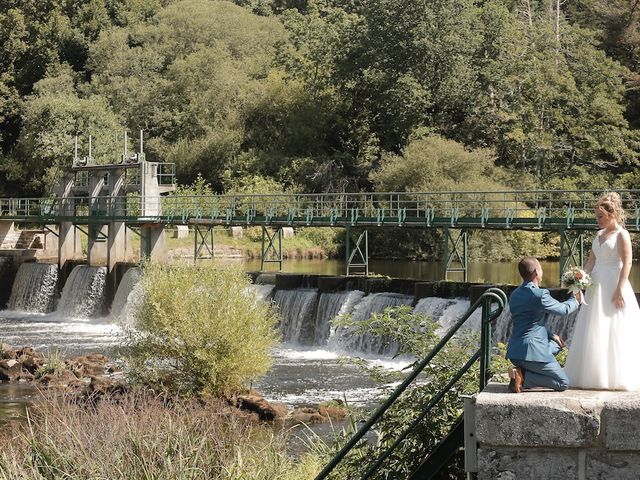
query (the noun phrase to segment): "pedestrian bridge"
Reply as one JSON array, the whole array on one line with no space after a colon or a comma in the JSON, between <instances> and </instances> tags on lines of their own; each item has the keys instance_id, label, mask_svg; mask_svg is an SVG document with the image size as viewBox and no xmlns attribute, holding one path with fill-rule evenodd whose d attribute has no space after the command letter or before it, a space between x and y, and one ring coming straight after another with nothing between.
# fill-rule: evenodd
<instances>
[{"instance_id":1,"label":"pedestrian bridge","mask_svg":"<svg viewBox=\"0 0 640 480\"><path fill-rule=\"evenodd\" d=\"M174 194L150 196L137 193L115 196L78 196L35 198L0 198L0 220L46 226L58 224L88 225L90 231L106 231L102 226L125 224L129 229L162 228L173 225L191 225L195 231L194 259L206 251L213 256L213 227L218 226L261 226L263 230L263 262L277 262L282 267L282 227L344 227L347 231L347 271L359 269L368 274L368 228L388 228L439 229L445 233L445 274L460 272L466 281L468 232L475 229L546 231L556 232L560 237L561 272L570 264L583 264L583 233L598 228L593 208L602 190L534 190L527 191L407 192L238 195L191 196ZM627 228L634 233L640 231L640 190L618 190L628 215Z\"/></svg>"},{"instance_id":2,"label":"pedestrian bridge","mask_svg":"<svg viewBox=\"0 0 640 480\"><path fill-rule=\"evenodd\" d=\"M70 221L86 223L104 223L108 221L122 221L132 224L147 223L151 221L168 225L212 222L225 225L376 227L433 227L546 230L577 229L597 229L593 209L601 191L562 191L541 190L535 191L461 192L405 192L239 195L192 196L174 195L152 197L137 195L94 197L84 196L60 198L0 198L0 219L36 223L54 223L60 221ZM619 190L629 217L627 228L633 231L640 231L640 190Z\"/></svg>"}]
</instances>

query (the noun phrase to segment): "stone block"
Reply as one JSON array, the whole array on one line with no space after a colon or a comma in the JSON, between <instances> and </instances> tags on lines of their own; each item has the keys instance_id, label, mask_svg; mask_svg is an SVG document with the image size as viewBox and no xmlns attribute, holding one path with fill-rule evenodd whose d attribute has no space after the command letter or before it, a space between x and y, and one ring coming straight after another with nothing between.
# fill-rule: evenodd
<instances>
[{"instance_id":1,"label":"stone block","mask_svg":"<svg viewBox=\"0 0 640 480\"><path fill-rule=\"evenodd\" d=\"M186 225L177 225L175 230L173 232L173 238L181 239L185 239L188 238L189 232L189 227Z\"/></svg>"},{"instance_id":2,"label":"stone block","mask_svg":"<svg viewBox=\"0 0 640 480\"><path fill-rule=\"evenodd\" d=\"M295 236L294 229L291 227L284 227L283 226L282 231L283 238L292 238Z\"/></svg>"},{"instance_id":3,"label":"stone block","mask_svg":"<svg viewBox=\"0 0 640 480\"><path fill-rule=\"evenodd\" d=\"M631 392L618 392L617 399L605 402L602 412L602 420L604 427L604 440L606 448L612 450L636 450L640 451L640 396Z\"/></svg>"},{"instance_id":4,"label":"stone block","mask_svg":"<svg viewBox=\"0 0 640 480\"><path fill-rule=\"evenodd\" d=\"M275 274L275 285L277 290L283 290L300 288L304 286L304 275L300 274Z\"/></svg>"},{"instance_id":5,"label":"stone block","mask_svg":"<svg viewBox=\"0 0 640 480\"><path fill-rule=\"evenodd\" d=\"M578 480L578 451L571 449L562 450L532 449L482 449L478 449L478 480L494 480L498 479L505 480L542 479L549 480Z\"/></svg>"},{"instance_id":6,"label":"stone block","mask_svg":"<svg viewBox=\"0 0 640 480\"><path fill-rule=\"evenodd\" d=\"M600 425L600 414L598 402L592 398L582 396L579 391L555 392L548 391L528 392L518 395L508 394L506 385L490 384L476 399L476 433L478 441L481 445L521 447L587 447L595 445L599 441Z\"/></svg>"},{"instance_id":7,"label":"stone block","mask_svg":"<svg viewBox=\"0 0 640 480\"><path fill-rule=\"evenodd\" d=\"M600 452L588 452L586 458L586 474L585 478L592 480L603 480L607 479L624 480L637 480L640 476L640 452L610 452L602 451Z\"/></svg>"},{"instance_id":8,"label":"stone block","mask_svg":"<svg viewBox=\"0 0 640 480\"><path fill-rule=\"evenodd\" d=\"M237 226L231 226L229 230L229 236L233 238L242 238L243 236L243 227Z\"/></svg>"},{"instance_id":9,"label":"stone block","mask_svg":"<svg viewBox=\"0 0 640 480\"><path fill-rule=\"evenodd\" d=\"M414 288L415 286L414 294L415 298L419 300L419 299L423 298L434 297L435 295L436 282L416 282Z\"/></svg>"},{"instance_id":10,"label":"stone block","mask_svg":"<svg viewBox=\"0 0 640 480\"><path fill-rule=\"evenodd\" d=\"M321 292L329 292L342 291L346 290L347 278L342 276L327 276L318 278L318 287Z\"/></svg>"}]
</instances>

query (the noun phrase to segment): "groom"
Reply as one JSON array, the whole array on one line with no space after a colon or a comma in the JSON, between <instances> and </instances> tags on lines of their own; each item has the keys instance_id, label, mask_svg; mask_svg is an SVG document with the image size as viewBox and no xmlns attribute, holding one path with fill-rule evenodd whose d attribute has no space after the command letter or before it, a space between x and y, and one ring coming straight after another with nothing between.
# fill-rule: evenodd
<instances>
[{"instance_id":1,"label":"groom","mask_svg":"<svg viewBox=\"0 0 640 480\"><path fill-rule=\"evenodd\" d=\"M558 391L566 390L569 385L569 379L554 356L565 346L563 340L549 331L546 320L546 314L567 315L575 311L582 302L582 293L578 292L575 297L561 303L552 298L548 290L539 288L543 273L539 260L533 257L524 257L517 266L523 282L510 296L509 303L513 324L511 337L508 343L506 356L516 367L511 373L512 379L508 390L519 394L523 388L545 387Z\"/></svg>"}]
</instances>

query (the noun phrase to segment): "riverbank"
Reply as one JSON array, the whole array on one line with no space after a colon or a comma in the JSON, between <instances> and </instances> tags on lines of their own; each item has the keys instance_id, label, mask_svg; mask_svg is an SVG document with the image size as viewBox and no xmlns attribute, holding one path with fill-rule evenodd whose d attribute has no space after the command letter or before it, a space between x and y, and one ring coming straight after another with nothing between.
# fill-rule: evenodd
<instances>
[{"instance_id":1,"label":"riverbank","mask_svg":"<svg viewBox=\"0 0 640 480\"><path fill-rule=\"evenodd\" d=\"M225 397L203 394L185 396L168 390L128 383L117 362L98 352L64 359L57 355L45 355L30 348L12 348L4 343L1 347L0 385L32 386L31 399L23 414L2 420L4 427L0 433L0 479L43 479L62 474L69 479L99 478L110 479L151 478L229 478L297 480L314 477L326 459L308 440L311 430L306 426L329 421L334 425L344 419L347 413L343 405L332 403L289 409L285 405L267 401L259 393L252 391ZM301 430L303 439L296 438Z\"/></svg>"},{"instance_id":2,"label":"riverbank","mask_svg":"<svg viewBox=\"0 0 640 480\"><path fill-rule=\"evenodd\" d=\"M287 439L290 434L287 429L256 420L255 416L232 407L226 402L212 397L191 399L163 396L143 391L134 391L122 395L104 397L98 402L80 402L72 397L61 397L46 393L30 410L28 422L14 422L0 433L0 479L28 478L34 480L64 477L69 480L92 478L109 480L146 478L215 479L297 480L313 478L322 465L322 458L312 450L294 458L288 454Z\"/></svg>"}]
</instances>

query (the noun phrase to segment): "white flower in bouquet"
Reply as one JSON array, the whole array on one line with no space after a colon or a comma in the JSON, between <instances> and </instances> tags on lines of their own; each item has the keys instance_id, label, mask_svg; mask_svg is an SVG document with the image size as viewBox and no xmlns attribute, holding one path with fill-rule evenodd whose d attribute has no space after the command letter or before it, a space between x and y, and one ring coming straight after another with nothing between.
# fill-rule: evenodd
<instances>
[{"instance_id":1,"label":"white flower in bouquet","mask_svg":"<svg viewBox=\"0 0 640 480\"><path fill-rule=\"evenodd\" d=\"M563 273L561 279L561 285L566 288L573 294L591 287L593 283L591 277L583 270L577 267L573 267Z\"/></svg>"}]
</instances>

